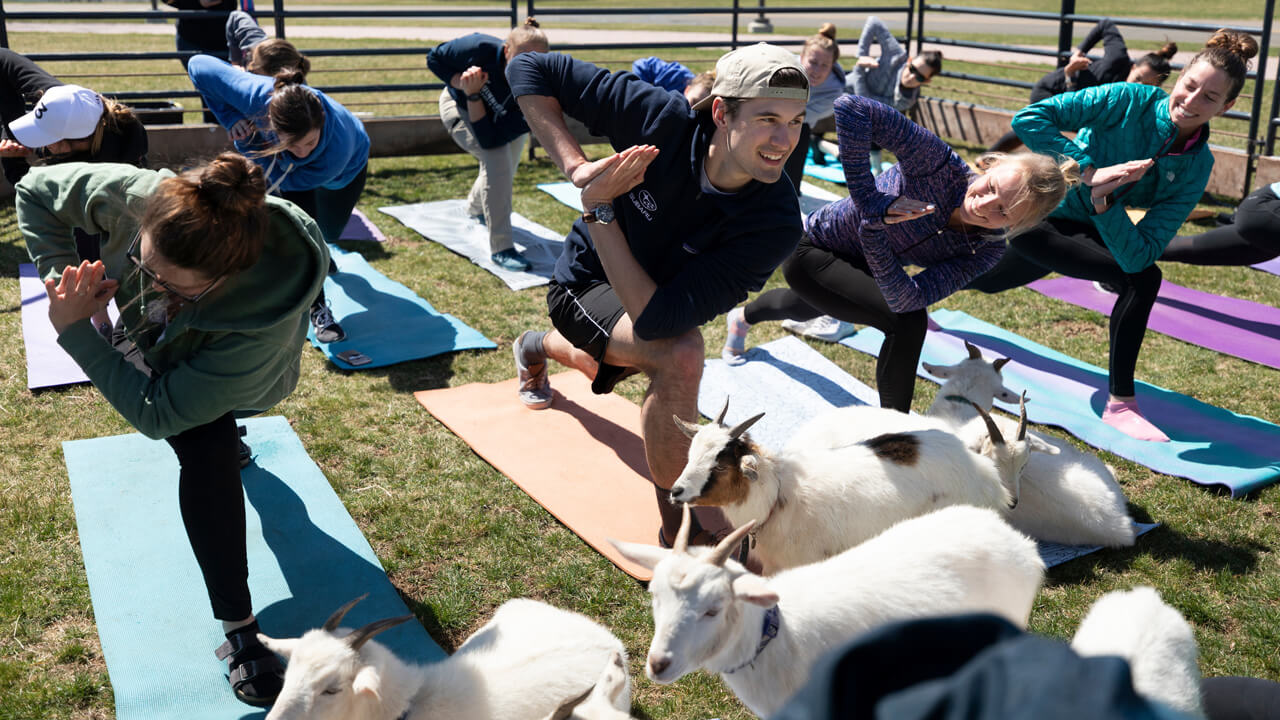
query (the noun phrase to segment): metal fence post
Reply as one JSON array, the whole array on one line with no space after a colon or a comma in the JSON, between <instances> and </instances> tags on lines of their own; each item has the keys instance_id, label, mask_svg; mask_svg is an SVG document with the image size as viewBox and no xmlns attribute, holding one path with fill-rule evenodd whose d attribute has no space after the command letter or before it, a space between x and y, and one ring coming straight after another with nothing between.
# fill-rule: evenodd
<instances>
[{"instance_id":1,"label":"metal fence post","mask_svg":"<svg viewBox=\"0 0 1280 720\"><path fill-rule=\"evenodd\" d=\"M916 54L919 55L922 51L922 46L924 33L923 29L924 25L925 7L925 0L919 0L918 10L916 16Z\"/></svg>"},{"instance_id":2,"label":"metal fence post","mask_svg":"<svg viewBox=\"0 0 1280 720\"><path fill-rule=\"evenodd\" d=\"M511 7L510 22L513 29L517 26L518 16L518 6L519 0L511 0ZM530 16L533 16L533 4L534 0L529 0L529 12Z\"/></svg>"},{"instance_id":3,"label":"metal fence post","mask_svg":"<svg viewBox=\"0 0 1280 720\"><path fill-rule=\"evenodd\" d=\"M284 4L283 0L274 0L274 4L273 8L275 13L274 19L275 31L275 37L282 39L286 38L285 31L285 22L283 14L284 10Z\"/></svg>"},{"instance_id":4,"label":"metal fence post","mask_svg":"<svg viewBox=\"0 0 1280 720\"><path fill-rule=\"evenodd\" d=\"M7 48L9 47L7 35L7 15L4 9L2 0L0 0L0 47Z\"/></svg>"},{"instance_id":5,"label":"metal fence post","mask_svg":"<svg viewBox=\"0 0 1280 720\"><path fill-rule=\"evenodd\" d=\"M1057 66L1061 67L1065 66L1072 46L1073 22L1065 16L1076 13L1075 0L1061 0Z\"/></svg>"},{"instance_id":6,"label":"metal fence post","mask_svg":"<svg viewBox=\"0 0 1280 720\"><path fill-rule=\"evenodd\" d=\"M526 17L534 16L535 8L535 0L527 0L527 4L526 7L527 13ZM517 20L514 16L512 19L512 23L513 29L517 24Z\"/></svg>"},{"instance_id":7,"label":"metal fence post","mask_svg":"<svg viewBox=\"0 0 1280 720\"><path fill-rule=\"evenodd\" d=\"M740 0L733 0L731 18L731 50L737 49L739 40L738 38L740 15Z\"/></svg>"},{"instance_id":8,"label":"metal fence post","mask_svg":"<svg viewBox=\"0 0 1280 720\"><path fill-rule=\"evenodd\" d=\"M906 47L909 53L913 36L913 27L914 17L913 12L916 4L916 0L909 0L907 8L906 29ZM915 54L919 55L919 43L917 40L917 51Z\"/></svg>"},{"instance_id":9,"label":"metal fence post","mask_svg":"<svg viewBox=\"0 0 1280 720\"><path fill-rule=\"evenodd\" d=\"M1274 114L1275 97L1273 88L1273 107L1271 115L1264 118L1261 115L1266 72L1275 0L1266 0L1259 51L1254 95L1250 115L1250 126L1248 135L1246 164L1242 196L1248 196L1260 148L1264 144L1259 135L1259 122L1265 120L1268 131L1267 135L1270 140L1275 136L1270 131Z\"/></svg>"}]
</instances>

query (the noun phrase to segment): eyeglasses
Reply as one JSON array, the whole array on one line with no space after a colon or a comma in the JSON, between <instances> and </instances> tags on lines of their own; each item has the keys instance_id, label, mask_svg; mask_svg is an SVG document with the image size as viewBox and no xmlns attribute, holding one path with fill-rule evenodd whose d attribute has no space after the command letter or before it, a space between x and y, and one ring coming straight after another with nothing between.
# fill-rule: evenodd
<instances>
[{"instance_id":1,"label":"eyeglasses","mask_svg":"<svg viewBox=\"0 0 1280 720\"><path fill-rule=\"evenodd\" d=\"M203 290L195 295L191 295L178 290L163 280L151 269L144 264L140 257L140 231L135 237L126 254L128 258L139 271L152 282L164 288L167 293L183 301L194 304L198 302L211 291L221 278L216 278Z\"/></svg>"},{"instance_id":2,"label":"eyeglasses","mask_svg":"<svg viewBox=\"0 0 1280 720\"><path fill-rule=\"evenodd\" d=\"M927 75L926 77L917 66L913 64L909 64L907 67L909 73L920 83L928 83L930 79Z\"/></svg>"}]
</instances>

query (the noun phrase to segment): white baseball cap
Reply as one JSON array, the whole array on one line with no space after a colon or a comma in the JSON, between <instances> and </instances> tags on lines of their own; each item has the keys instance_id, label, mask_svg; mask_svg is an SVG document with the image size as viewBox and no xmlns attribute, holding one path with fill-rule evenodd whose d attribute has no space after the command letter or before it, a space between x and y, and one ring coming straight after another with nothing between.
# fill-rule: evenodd
<instances>
[{"instance_id":1,"label":"white baseball cap","mask_svg":"<svg viewBox=\"0 0 1280 720\"><path fill-rule=\"evenodd\" d=\"M61 85L47 89L31 111L9 124L9 128L14 137L23 145L29 148L42 148L62 140L83 138L93 135L103 115L103 104L97 92L76 85Z\"/></svg>"},{"instance_id":2,"label":"white baseball cap","mask_svg":"<svg viewBox=\"0 0 1280 720\"><path fill-rule=\"evenodd\" d=\"M788 50L761 42L726 53L717 61L715 81L709 95L691 107L696 111L710 108L715 97L740 98L778 98L808 100L809 92L806 75L796 56ZM783 68L791 68L798 71L806 80L806 86L802 88L785 88L771 87L770 82L775 74Z\"/></svg>"}]
</instances>

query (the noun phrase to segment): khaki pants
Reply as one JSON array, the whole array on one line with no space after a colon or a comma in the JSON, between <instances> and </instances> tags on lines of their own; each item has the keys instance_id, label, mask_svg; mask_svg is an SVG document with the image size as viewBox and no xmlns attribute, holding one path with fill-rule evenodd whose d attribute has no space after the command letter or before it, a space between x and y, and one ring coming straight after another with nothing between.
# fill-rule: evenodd
<instances>
[{"instance_id":1,"label":"khaki pants","mask_svg":"<svg viewBox=\"0 0 1280 720\"><path fill-rule=\"evenodd\" d=\"M513 247L511 219L512 210L513 180L528 135L524 134L504 145L488 149L480 147L469 125L464 121L454 100L446 88L440 96L439 110L442 121L457 145L479 160L479 173L468 195L468 214L475 216L483 216L489 230L490 252L496 253Z\"/></svg>"}]
</instances>

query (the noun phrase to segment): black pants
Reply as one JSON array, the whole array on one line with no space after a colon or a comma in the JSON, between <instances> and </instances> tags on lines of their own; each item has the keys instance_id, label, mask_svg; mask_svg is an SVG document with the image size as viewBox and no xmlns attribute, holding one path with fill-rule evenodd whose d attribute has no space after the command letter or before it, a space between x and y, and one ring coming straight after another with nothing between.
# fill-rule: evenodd
<instances>
[{"instance_id":1,"label":"black pants","mask_svg":"<svg viewBox=\"0 0 1280 720\"><path fill-rule=\"evenodd\" d=\"M797 144L785 162L784 173L791 181L798 195L800 195L800 184L802 180L804 167L810 148L811 129L808 123L804 123L801 128L801 133Z\"/></svg>"},{"instance_id":2,"label":"black pants","mask_svg":"<svg viewBox=\"0 0 1280 720\"><path fill-rule=\"evenodd\" d=\"M1280 684L1264 679L1228 676L1204 678L1201 687L1205 712L1209 720L1280 720Z\"/></svg>"},{"instance_id":3,"label":"black pants","mask_svg":"<svg viewBox=\"0 0 1280 720\"><path fill-rule=\"evenodd\" d=\"M1267 186L1254 191L1242 201L1238 208L1232 225L1214 229L1200 235L1174 238L1160 259L1198 265L1244 266L1262 262L1280 256L1280 198Z\"/></svg>"},{"instance_id":4,"label":"black pants","mask_svg":"<svg viewBox=\"0 0 1280 720\"><path fill-rule=\"evenodd\" d=\"M1009 249L995 267L969 284L967 288L993 293L1025 285L1054 271L1072 277L1108 283L1118 288L1118 297L1109 321L1110 354L1108 367L1110 393L1117 396L1133 396L1136 365L1150 314L1162 282L1162 274L1158 266L1153 265L1137 273L1130 274L1121 269L1092 224L1052 218L1010 241Z\"/></svg>"},{"instance_id":5,"label":"black pants","mask_svg":"<svg viewBox=\"0 0 1280 720\"><path fill-rule=\"evenodd\" d=\"M326 243L336 243L340 238L364 188L367 177L367 164L346 186L336 190L318 188L302 191L292 191L281 193L284 198L296 204L317 223ZM322 287L313 303L313 307L325 304L324 291Z\"/></svg>"},{"instance_id":6,"label":"black pants","mask_svg":"<svg viewBox=\"0 0 1280 720\"><path fill-rule=\"evenodd\" d=\"M784 275L791 288L768 291L746 306L743 317L750 323L783 319L806 320L826 314L848 322L870 325L882 331L885 336L876 365L876 381L882 407L908 412L913 397L917 365L927 330L927 313L924 308L899 314L891 310L864 260L815 247L806 236L784 266Z\"/></svg>"}]
</instances>

